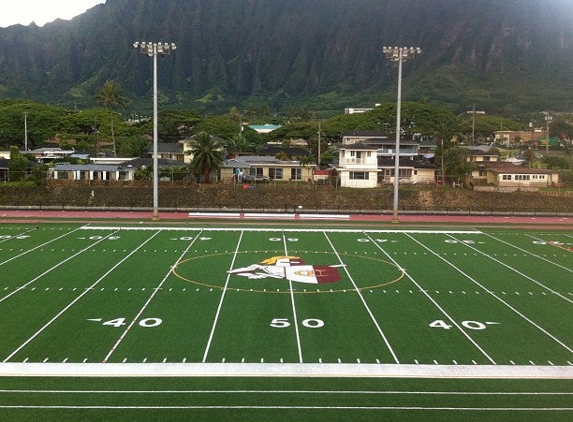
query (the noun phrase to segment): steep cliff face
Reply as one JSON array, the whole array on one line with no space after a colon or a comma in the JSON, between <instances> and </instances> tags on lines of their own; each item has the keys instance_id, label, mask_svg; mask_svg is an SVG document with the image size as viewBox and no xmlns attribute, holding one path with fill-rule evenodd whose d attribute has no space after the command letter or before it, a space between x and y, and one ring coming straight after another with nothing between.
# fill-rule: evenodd
<instances>
[{"instance_id":1,"label":"steep cliff face","mask_svg":"<svg viewBox=\"0 0 573 422\"><path fill-rule=\"evenodd\" d=\"M172 57L161 61L159 76L163 102L185 106L224 107L258 100L282 110L312 97L314 104L344 107L351 101L366 101L371 104L394 96L397 69L381 53L384 45L420 46L424 55L404 67L405 93L412 99L429 99L463 107L476 101L502 110L510 98L523 109L566 108L572 104L566 93L573 88L573 2L566 0L254 0L110 0L68 22L59 21L43 26L16 26L0 30L0 97L15 96L66 104L91 104L94 92L108 79L116 79L134 99L147 98L151 87L151 62L132 48L134 41L166 41L176 43L179 47Z\"/></svg>"}]
</instances>

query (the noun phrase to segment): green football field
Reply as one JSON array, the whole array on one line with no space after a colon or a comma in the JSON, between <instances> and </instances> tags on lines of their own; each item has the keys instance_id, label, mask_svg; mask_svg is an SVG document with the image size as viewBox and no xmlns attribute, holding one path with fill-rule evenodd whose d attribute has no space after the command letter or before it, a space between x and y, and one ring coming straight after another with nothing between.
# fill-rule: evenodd
<instances>
[{"instance_id":1,"label":"green football field","mask_svg":"<svg viewBox=\"0 0 573 422\"><path fill-rule=\"evenodd\" d=\"M573 231L500 228L361 228L249 226L237 227L132 224L119 225L33 224L0 224L0 421L146 420L401 421L573 421Z\"/></svg>"}]
</instances>

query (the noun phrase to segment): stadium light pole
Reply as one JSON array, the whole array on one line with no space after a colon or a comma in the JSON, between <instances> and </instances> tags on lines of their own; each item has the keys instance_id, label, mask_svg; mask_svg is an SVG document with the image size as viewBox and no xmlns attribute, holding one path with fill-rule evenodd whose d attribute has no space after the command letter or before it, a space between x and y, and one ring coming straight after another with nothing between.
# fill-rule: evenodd
<instances>
[{"instance_id":1,"label":"stadium light pole","mask_svg":"<svg viewBox=\"0 0 573 422\"><path fill-rule=\"evenodd\" d=\"M410 59L413 59L416 55L421 53L421 49L413 47L383 47L383 52L387 58L394 62L398 62L398 77L397 100L396 127L395 167L394 170L394 186L393 209L393 214L392 223L398 223L398 206L399 184L399 163L400 147L401 117L401 96L402 74L402 63Z\"/></svg>"},{"instance_id":2,"label":"stadium light pole","mask_svg":"<svg viewBox=\"0 0 573 422\"><path fill-rule=\"evenodd\" d=\"M159 206L158 191L158 108L157 71L157 56L166 57L171 51L176 49L176 45L171 43L134 42L134 48L139 48L141 53L153 58L153 212L152 219L157 220L159 219L159 214L158 210Z\"/></svg>"}]
</instances>

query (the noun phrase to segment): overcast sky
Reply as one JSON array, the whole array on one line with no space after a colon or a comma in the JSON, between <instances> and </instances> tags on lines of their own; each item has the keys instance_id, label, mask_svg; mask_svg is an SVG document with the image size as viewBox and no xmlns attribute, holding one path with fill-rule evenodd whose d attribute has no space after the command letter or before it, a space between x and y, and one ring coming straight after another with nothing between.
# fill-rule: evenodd
<instances>
[{"instance_id":1,"label":"overcast sky","mask_svg":"<svg viewBox=\"0 0 573 422\"><path fill-rule=\"evenodd\" d=\"M5 27L16 24L28 25L34 21L39 27L58 18L68 20L84 12L88 9L98 4L105 3L107 0L14 0L9 2L9 5L4 4L1 8L0 17L0 27Z\"/></svg>"}]
</instances>

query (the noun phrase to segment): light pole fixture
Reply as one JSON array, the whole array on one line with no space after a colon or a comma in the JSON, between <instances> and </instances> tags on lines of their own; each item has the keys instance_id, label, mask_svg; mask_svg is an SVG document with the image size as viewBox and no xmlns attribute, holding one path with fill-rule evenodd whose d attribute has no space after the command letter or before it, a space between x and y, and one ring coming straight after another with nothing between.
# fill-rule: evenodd
<instances>
[{"instance_id":1,"label":"light pole fixture","mask_svg":"<svg viewBox=\"0 0 573 422\"><path fill-rule=\"evenodd\" d=\"M394 180L393 216L392 223L398 223L398 209L399 175L400 136L401 128L401 95L402 73L402 63L408 60L413 59L416 55L421 53L421 49L416 47L383 47L383 52L387 58L394 62L398 62L398 78L397 101L396 126L396 138L395 157Z\"/></svg>"},{"instance_id":2,"label":"light pole fixture","mask_svg":"<svg viewBox=\"0 0 573 422\"><path fill-rule=\"evenodd\" d=\"M548 113L545 115L546 127L546 133L547 139L546 148L546 152L549 152L549 145L550 137L549 133L550 125L553 119L553 117L549 114Z\"/></svg>"},{"instance_id":3,"label":"light pole fixture","mask_svg":"<svg viewBox=\"0 0 573 422\"><path fill-rule=\"evenodd\" d=\"M155 220L159 220L158 203L159 203L158 196L158 108L157 71L157 56L166 57L171 51L176 49L176 45L171 43L134 42L134 48L139 48L141 53L153 58L153 214L152 218Z\"/></svg>"}]
</instances>

